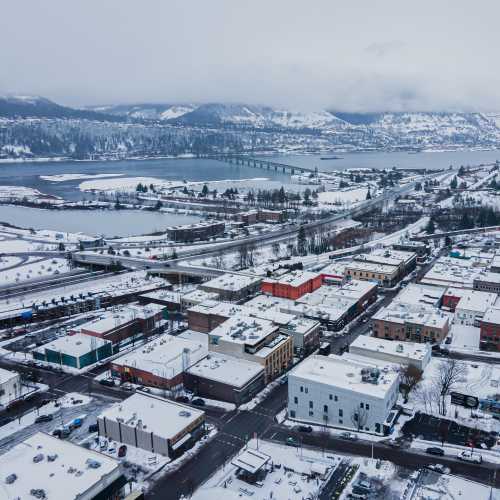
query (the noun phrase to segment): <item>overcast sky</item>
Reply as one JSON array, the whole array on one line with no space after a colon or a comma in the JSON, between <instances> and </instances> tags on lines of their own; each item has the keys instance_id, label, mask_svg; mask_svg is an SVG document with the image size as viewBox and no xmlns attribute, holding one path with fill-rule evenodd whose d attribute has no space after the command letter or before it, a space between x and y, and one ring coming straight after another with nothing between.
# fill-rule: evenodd
<instances>
[{"instance_id":1,"label":"overcast sky","mask_svg":"<svg viewBox=\"0 0 500 500\"><path fill-rule=\"evenodd\" d=\"M334 0L198 0L4 0L0 16L0 93L39 94L68 105L144 102L240 102L281 106L307 110L327 108L354 111L405 110L500 110L500 2L493 0L420 0L416 2L385 0L348 1Z\"/></svg>"}]
</instances>

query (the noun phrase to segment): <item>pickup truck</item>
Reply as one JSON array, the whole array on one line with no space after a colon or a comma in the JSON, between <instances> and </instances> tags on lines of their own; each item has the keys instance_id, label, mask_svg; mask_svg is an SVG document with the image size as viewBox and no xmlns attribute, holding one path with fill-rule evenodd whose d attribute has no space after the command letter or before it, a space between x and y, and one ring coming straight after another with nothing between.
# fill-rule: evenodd
<instances>
[{"instance_id":1,"label":"pickup truck","mask_svg":"<svg viewBox=\"0 0 500 500\"><path fill-rule=\"evenodd\" d=\"M465 451L460 452L457 456L458 459L464 461L479 464L483 463L482 462L482 456L478 453L473 453L475 452L465 450Z\"/></svg>"}]
</instances>

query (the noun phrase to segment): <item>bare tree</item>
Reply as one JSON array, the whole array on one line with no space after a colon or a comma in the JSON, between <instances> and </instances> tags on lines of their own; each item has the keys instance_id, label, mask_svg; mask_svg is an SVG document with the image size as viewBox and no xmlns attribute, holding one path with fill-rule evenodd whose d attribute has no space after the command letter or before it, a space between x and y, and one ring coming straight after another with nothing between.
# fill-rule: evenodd
<instances>
[{"instance_id":1,"label":"bare tree","mask_svg":"<svg viewBox=\"0 0 500 500\"><path fill-rule=\"evenodd\" d=\"M351 420L354 426L356 426L357 430L361 430L365 427L368 417L368 412L364 406L362 408L361 406L357 408L353 408L352 412L351 413Z\"/></svg>"},{"instance_id":2,"label":"bare tree","mask_svg":"<svg viewBox=\"0 0 500 500\"><path fill-rule=\"evenodd\" d=\"M281 247L279 242L276 241L272 243L272 250L273 254L277 260L280 256L281 252Z\"/></svg>"},{"instance_id":3,"label":"bare tree","mask_svg":"<svg viewBox=\"0 0 500 500\"><path fill-rule=\"evenodd\" d=\"M248 257L248 246L245 244L239 246L238 250L239 262L239 269L243 269L247 267Z\"/></svg>"},{"instance_id":4,"label":"bare tree","mask_svg":"<svg viewBox=\"0 0 500 500\"><path fill-rule=\"evenodd\" d=\"M248 243L248 256L247 263L249 267L254 266L255 264L255 259L258 255L257 247L254 243L250 243L249 245Z\"/></svg>"},{"instance_id":5,"label":"bare tree","mask_svg":"<svg viewBox=\"0 0 500 500\"><path fill-rule=\"evenodd\" d=\"M433 385L436 391L439 395L439 413L445 417L447 411L446 398L457 384L462 381L467 373L467 368L466 364L455 359L448 359L439 363L437 372L433 379Z\"/></svg>"},{"instance_id":6,"label":"bare tree","mask_svg":"<svg viewBox=\"0 0 500 500\"><path fill-rule=\"evenodd\" d=\"M213 258L213 266L218 269L223 269L225 266L225 254L222 250L216 254Z\"/></svg>"},{"instance_id":7,"label":"bare tree","mask_svg":"<svg viewBox=\"0 0 500 500\"><path fill-rule=\"evenodd\" d=\"M401 382L400 385L400 391L404 398L404 403L407 403L409 394L417 385L422 379L423 372L414 365L406 365L401 368L400 373Z\"/></svg>"}]
</instances>

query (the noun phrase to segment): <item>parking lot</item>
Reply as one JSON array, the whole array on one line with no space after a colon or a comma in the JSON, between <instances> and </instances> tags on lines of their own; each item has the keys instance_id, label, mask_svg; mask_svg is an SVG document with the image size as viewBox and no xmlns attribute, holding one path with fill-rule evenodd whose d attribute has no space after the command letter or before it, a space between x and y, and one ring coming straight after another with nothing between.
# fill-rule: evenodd
<instances>
[{"instance_id":1,"label":"parking lot","mask_svg":"<svg viewBox=\"0 0 500 500\"><path fill-rule=\"evenodd\" d=\"M403 425L402 430L403 435L407 437L411 435L425 440L443 442L463 446L483 447L485 445L489 448L495 444L496 440L496 436L481 430L461 425L449 420L432 416L417 412L412 420L410 420Z\"/></svg>"}]
</instances>

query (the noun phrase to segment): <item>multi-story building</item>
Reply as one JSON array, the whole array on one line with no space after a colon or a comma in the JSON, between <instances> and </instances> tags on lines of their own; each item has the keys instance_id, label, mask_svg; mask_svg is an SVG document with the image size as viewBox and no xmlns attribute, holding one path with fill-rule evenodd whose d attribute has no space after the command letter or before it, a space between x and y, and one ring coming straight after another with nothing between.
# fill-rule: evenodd
<instances>
[{"instance_id":1,"label":"multi-story building","mask_svg":"<svg viewBox=\"0 0 500 500\"><path fill-rule=\"evenodd\" d=\"M328 356L313 355L300 362L288 375L288 414L291 419L314 424L351 429L382 435L388 431L386 421L398 397L399 379L398 371L383 371L366 364L347 360L337 356Z\"/></svg>"},{"instance_id":2,"label":"multi-story building","mask_svg":"<svg viewBox=\"0 0 500 500\"><path fill-rule=\"evenodd\" d=\"M97 362L107 359L113 354L112 343L108 340L81 334L63 336L55 340L33 350L32 353L34 359L63 366L74 368L79 370Z\"/></svg>"},{"instance_id":3,"label":"multi-story building","mask_svg":"<svg viewBox=\"0 0 500 500\"><path fill-rule=\"evenodd\" d=\"M22 391L21 378L19 373L1 368L0 369L0 408L4 408L9 406L12 402L16 400L22 396Z\"/></svg>"},{"instance_id":4,"label":"multi-story building","mask_svg":"<svg viewBox=\"0 0 500 500\"><path fill-rule=\"evenodd\" d=\"M487 310L482 319L480 325L480 348L487 350L495 350L500 351L500 309L491 307Z\"/></svg>"},{"instance_id":5,"label":"multi-story building","mask_svg":"<svg viewBox=\"0 0 500 500\"><path fill-rule=\"evenodd\" d=\"M268 278L262 280L261 288L262 292L276 297L280 297L295 300L301 297L306 293L310 293L319 288L322 284L322 278L321 274L304 271L293 271L276 279Z\"/></svg>"},{"instance_id":6,"label":"multi-story building","mask_svg":"<svg viewBox=\"0 0 500 500\"><path fill-rule=\"evenodd\" d=\"M293 357L293 341L292 337L282 334L278 325L270 321L252 317L239 315L230 318L218 326L209 333L209 350L243 359L261 364L265 368L266 383L281 374L291 365Z\"/></svg>"},{"instance_id":7,"label":"multi-story building","mask_svg":"<svg viewBox=\"0 0 500 500\"><path fill-rule=\"evenodd\" d=\"M145 306L129 305L103 312L98 318L89 322L85 323L79 327L81 333L87 335L111 341L114 346L120 347L140 338L144 336L151 335L156 329L157 324L161 321L164 307L157 304L149 304Z\"/></svg>"},{"instance_id":8,"label":"multi-story building","mask_svg":"<svg viewBox=\"0 0 500 500\"><path fill-rule=\"evenodd\" d=\"M365 262L356 260L347 264L345 270L345 279L354 279L374 282L382 287L391 288L396 285L400 278L400 272L398 267L396 266L384 264L378 264L371 262Z\"/></svg>"},{"instance_id":9,"label":"multi-story building","mask_svg":"<svg viewBox=\"0 0 500 500\"><path fill-rule=\"evenodd\" d=\"M421 263L425 262L431 252L430 247L424 242L407 240L402 242L396 243L392 245L392 249L399 251L403 251L417 254L416 262Z\"/></svg>"},{"instance_id":10,"label":"multi-story building","mask_svg":"<svg viewBox=\"0 0 500 500\"><path fill-rule=\"evenodd\" d=\"M280 210L250 210L250 211L239 213L237 215L237 219L241 221L246 225L251 225L259 222L270 223L279 223L283 222L286 218L286 211Z\"/></svg>"},{"instance_id":11,"label":"multi-story building","mask_svg":"<svg viewBox=\"0 0 500 500\"><path fill-rule=\"evenodd\" d=\"M419 342L433 342L440 343L448 335L451 319L451 314L433 308L417 307L402 303L394 302L388 306L379 310L372 318L373 326L373 333L374 337L396 340Z\"/></svg>"},{"instance_id":12,"label":"multi-story building","mask_svg":"<svg viewBox=\"0 0 500 500\"><path fill-rule=\"evenodd\" d=\"M223 275L206 282L200 285L199 289L203 290L210 293L216 293L221 300L234 301L238 301L248 297L258 292L262 278L257 276L242 274L227 273Z\"/></svg>"},{"instance_id":13,"label":"multi-story building","mask_svg":"<svg viewBox=\"0 0 500 500\"><path fill-rule=\"evenodd\" d=\"M119 461L97 452L41 432L38 432L0 456L0 470L2 470L2 499L15 499L80 500L116 500L124 497L127 480L122 473Z\"/></svg>"},{"instance_id":14,"label":"multi-story building","mask_svg":"<svg viewBox=\"0 0 500 500\"><path fill-rule=\"evenodd\" d=\"M204 432L205 415L203 411L156 396L142 393L135 394L105 410L98 417L99 434L111 440L151 452L166 456L172 459L179 457L183 452L192 447Z\"/></svg>"},{"instance_id":15,"label":"multi-story building","mask_svg":"<svg viewBox=\"0 0 500 500\"><path fill-rule=\"evenodd\" d=\"M192 242L198 240L206 240L223 234L225 230L225 223L220 221L206 221L187 225L175 226L167 228L167 238L176 242Z\"/></svg>"},{"instance_id":16,"label":"multi-story building","mask_svg":"<svg viewBox=\"0 0 500 500\"><path fill-rule=\"evenodd\" d=\"M488 292L483 292L475 290L460 290L456 289L452 294L453 297L461 295L459 300L454 307L455 313L455 322L464 325L479 327L481 320L488 309L496 303L498 297L497 294Z\"/></svg>"},{"instance_id":17,"label":"multi-story building","mask_svg":"<svg viewBox=\"0 0 500 500\"><path fill-rule=\"evenodd\" d=\"M500 294L500 273L490 272L484 272L474 278L473 282L473 286L474 290L478 290L498 294Z\"/></svg>"},{"instance_id":18,"label":"multi-story building","mask_svg":"<svg viewBox=\"0 0 500 500\"><path fill-rule=\"evenodd\" d=\"M115 359L111 363L111 371L115 376L119 376L123 382L131 382L147 386L170 390L180 387L183 383L184 372L190 367L206 356L208 352L207 343L194 341L165 334L146 345L142 346Z\"/></svg>"},{"instance_id":19,"label":"multi-story building","mask_svg":"<svg viewBox=\"0 0 500 500\"><path fill-rule=\"evenodd\" d=\"M386 363L413 366L423 371L431 360L431 347L427 344L408 342L401 342L372 337L361 335L352 342L349 347L349 353L358 356L364 356L368 362L375 360L379 360Z\"/></svg>"}]
</instances>

